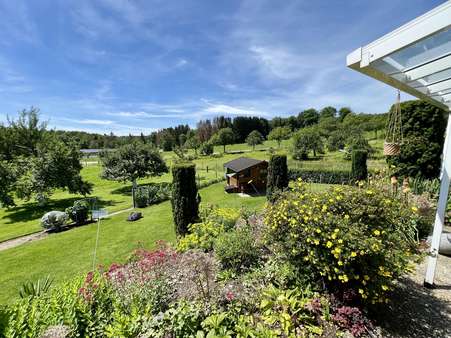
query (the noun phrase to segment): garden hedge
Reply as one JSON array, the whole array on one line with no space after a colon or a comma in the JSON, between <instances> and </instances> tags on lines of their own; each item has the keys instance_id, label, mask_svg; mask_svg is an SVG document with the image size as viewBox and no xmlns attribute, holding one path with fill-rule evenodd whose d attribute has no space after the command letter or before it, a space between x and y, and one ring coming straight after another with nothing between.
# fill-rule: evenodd
<instances>
[{"instance_id":1,"label":"garden hedge","mask_svg":"<svg viewBox=\"0 0 451 338\"><path fill-rule=\"evenodd\" d=\"M172 171L173 178L172 189L172 208L174 221L177 235L181 236L188 233L188 225L196 222L199 220L198 209L199 206L198 191L196 183L195 170L195 163L178 163L173 166Z\"/></svg>"},{"instance_id":2,"label":"garden hedge","mask_svg":"<svg viewBox=\"0 0 451 338\"><path fill-rule=\"evenodd\" d=\"M290 180L295 180L299 178L306 182L311 183L337 184L348 184L351 182L352 176L350 171L328 170L320 170L322 171L315 170L293 169L289 169L288 174Z\"/></svg>"}]
</instances>

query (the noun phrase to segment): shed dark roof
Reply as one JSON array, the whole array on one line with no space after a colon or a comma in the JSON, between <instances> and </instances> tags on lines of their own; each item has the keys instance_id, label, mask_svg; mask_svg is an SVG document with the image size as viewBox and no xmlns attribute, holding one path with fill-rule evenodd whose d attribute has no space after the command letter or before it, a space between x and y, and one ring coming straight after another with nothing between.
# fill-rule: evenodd
<instances>
[{"instance_id":1,"label":"shed dark roof","mask_svg":"<svg viewBox=\"0 0 451 338\"><path fill-rule=\"evenodd\" d=\"M232 170L236 172L238 172L249 168L266 161L249 158L245 157L241 157L225 163L224 162L224 167Z\"/></svg>"}]
</instances>

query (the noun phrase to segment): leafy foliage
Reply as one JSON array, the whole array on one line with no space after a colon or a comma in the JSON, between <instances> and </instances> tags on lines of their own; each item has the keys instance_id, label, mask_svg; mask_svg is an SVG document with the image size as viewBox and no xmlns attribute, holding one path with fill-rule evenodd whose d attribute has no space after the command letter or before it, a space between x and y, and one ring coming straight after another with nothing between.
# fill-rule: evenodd
<instances>
[{"instance_id":1,"label":"leafy foliage","mask_svg":"<svg viewBox=\"0 0 451 338\"><path fill-rule=\"evenodd\" d=\"M217 133L213 136L211 142L218 145L222 145L224 153L226 152L226 145L231 144L234 142L235 136L233 130L230 128L221 128L223 129L219 129Z\"/></svg>"},{"instance_id":2,"label":"leafy foliage","mask_svg":"<svg viewBox=\"0 0 451 338\"><path fill-rule=\"evenodd\" d=\"M279 154L272 154L268 166L267 185L267 189L266 191L268 200L273 201L276 195L288 187L288 173L287 156Z\"/></svg>"},{"instance_id":3,"label":"leafy foliage","mask_svg":"<svg viewBox=\"0 0 451 338\"><path fill-rule=\"evenodd\" d=\"M173 182L172 185L172 208L174 221L176 228L176 233L180 236L188 233L188 224L195 223L199 220L198 211L198 207L200 202L195 177L195 165L192 163L180 163L174 165L172 169Z\"/></svg>"},{"instance_id":4,"label":"leafy foliage","mask_svg":"<svg viewBox=\"0 0 451 338\"><path fill-rule=\"evenodd\" d=\"M291 134L291 129L287 127L276 127L270 132L268 136L268 140L274 140L278 142L278 146L280 149L281 142L289 138Z\"/></svg>"},{"instance_id":5,"label":"leafy foliage","mask_svg":"<svg viewBox=\"0 0 451 338\"><path fill-rule=\"evenodd\" d=\"M351 180L352 176L350 171L330 170L311 170L299 169L289 168L289 179L292 180L300 179L305 182L310 183L340 184L349 184Z\"/></svg>"},{"instance_id":6,"label":"leafy foliage","mask_svg":"<svg viewBox=\"0 0 451 338\"><path fill-rule=\"evenodd\" d=\"M208 205L201 210L202 222L198 223L189 224L189 233L185 236L179 239L177 247L179 251L186 251L190 249L201 249L207 251L212 250L216 238L224 232L232 229L240 215L240 212L234 209L228 208L219 208L209 205Z\"/></svg>"},{"instance_id":7,"label":"leafy foliage","mask_svg":"<svg viewBox=\"0 0 451 338\"><path fill-rule=\"evenodd\" d=\"M88 199L81 199L83 200L78 200L74 202L73 206L66 209L66 212L70 219L78 225L81 225L85 223L88 219L90 211L90 207L91 205Z\"/></svg>"},{"instance_id":8,"label":"leafy foliage","mask_svg":"<svg viewBox=\"0 0 451 338\"><path fill-rule=\"evenodd\" d=\"M280 200L270 207L266 216L268 244L272 246L274 250L282 252L287 255L290 261L303 267L306 275L322 281L333 291L349 289L358 290L358 294L363 301L380 302L385 301L387 291L391 289L393 280L407 271L415 248L416 225L421 221L416 206L403 205L403 202L382 191L375 190L370 186L366 188L336 188L328 192L315 194L306 191L302 182L298 182L293 191L286 193Z\"/></svg>"},{"instance_id":9,"label":"leafy foliage","mask_svg":"<svg viewBox=\"0 0 451 338\"><path fill-rule=\"evenodd\" d=\"M46 130L46 123L39 123L39 110L32 108L28 111L22 111L17 120L9 120L9 126L0 128L3 138L6 134L9 139L1 156L5 160L0 162L0 180L5 183L0 190L0 203L4 206L14 205L14 197L28 200L33 196L41 204L45 203L55 189L66 189L71 193L89 194L92 189L92 185L82 180L80 173L82 166L80 162L81 154L75 142L63 142L59 140L51 133Z\"/></svg>"},{"instance_id":10,"label":"leafy foliage","mask_svg":"<svg viewBox=\"0 0 451 338\"><path fill-rule=\"evenodd\" d=\"M125 145L114 151L106 151L101 154L101 159L103 167L102 177L106 179L120 181L129 181L133 183L133 187L134 193L137 186L136 181L137 179L152 176L158 176L169 171L163 159L158 151L150 145L139 143L134 144ZM135 205L135 200L133 200L133 204Z\"/></svg>"},{"instance_id":11,"label":"leafy foliage","mask_svg":"<svg viewBox=\"0 0 451 338\"><path fill-rule=\"evenodd\" d=\"M401 112L404 142L402 146L400 155L389 159L389 163L396 166L396 175L415 177L418 176L429 179L438 177L440 171L441 157L443 147L446 124L446 113L442 110L424 101L414 100L412 101L406 101L401 103Z\"/></svg>"},{"instance_id":12,"label":"leafy foliage","mask_svg":"<svg viewBox=\"0 0 451 338\"><path fill-rule=\"evenodd\" d=\"M214 249L216 256L224 269L230 269L239 272L254 266L258 263L261 252L258 243L249 228L245 227L242 228L234 229L230 231L221 233L216 240L214 245Z\"/></svg>"},{"instance_id":13,"label":"leafy foliage","mask_svg":"<svg viewBox=\"0 0 451 338\"><path fill-rule=\"evenodd\" d=\"M212 143L208 142L205 142L200 145L200 151L201 155L206 155L204 156L211 155L212 155L214 151L214 145Z\"/></svg>"},{"instance_id":14,"label":"leafy foliage","mask_svg":"<svg viewBox=\"0 0 451 338\"><path fill-rule=\"evenodd\" d=\"M293 158L300 160L304 160L308 158L308 154L312 151L314 156L316 157L317 153L323 153L324 145L320 134L316 128L304 128L295 133L293 137Z\"/></svg>"},{"instance_id":15,"label":"leafy foliage","mask_svg":"<svg viewBox=\"0 0 451 338\"><path fill-rule=\"evenodd\" d=\"M27 282L22 285L19 291L19 296L22 298L32 297L30 298L41 296L50 290L53 280L49 277L51 276L48 276L44 279L40 279L36 282L35 283L31 282Z\"/></svg>"},{"instance_id":16,"label":"leafy foliage","mask_svg":"<svg viewBox=\"0 0 451 338\"><path fill-rule=\"evenodd\" d=\"M259 131L255 130L254 130L247 136L246 141L247 144L253 147L253 150L255 150L255 146L263 143L264 138L263 137Z\"/></svg>"},{"instance_id":17,"label":"leafy foliage","mask_svg":"<svg viewBox=\"0 0 451 338\"><path fill-rule=\"evenodd\" d=\"M351 174L354 180L358 181L362 181L366 180L368 176L367 161L367 154L366 150L359 150L357 149L352 152L352 169Z\"/></svg>"}]
</instances>

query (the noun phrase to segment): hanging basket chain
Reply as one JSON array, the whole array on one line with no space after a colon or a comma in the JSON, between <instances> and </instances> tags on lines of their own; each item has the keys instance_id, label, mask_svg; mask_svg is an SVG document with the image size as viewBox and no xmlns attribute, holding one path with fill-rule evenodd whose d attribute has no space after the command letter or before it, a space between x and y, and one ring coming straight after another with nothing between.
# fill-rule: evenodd
<instances>
[{"instance_id":1,"label":"hanging basket chain","mask_svg":"<svg viewBox=\"0 0 451 338\"><path fill-rule=\"evenodd\" d=\"M397 96L397 100L395 104L393 111L389 112L387 124L385 142L388 143L394 143L401 144L403 141L403 136L401 116L400 97L400 92L398 89Z\"/></svg>"},{"instance_id":2,"label":"hanging basket chain","mask_svg":"<svg viewBox=\"0 0 451 338\"><path fill-rule=\"evenodd\" d=\"M394 108L389 112L388 116L384 146L384 155L389 156L396 156L400 154L400 150L403 139L402 121L401 116L400 96L400 92L398 89L397 95L397 99Z\"/></svg>"}]
</instances>

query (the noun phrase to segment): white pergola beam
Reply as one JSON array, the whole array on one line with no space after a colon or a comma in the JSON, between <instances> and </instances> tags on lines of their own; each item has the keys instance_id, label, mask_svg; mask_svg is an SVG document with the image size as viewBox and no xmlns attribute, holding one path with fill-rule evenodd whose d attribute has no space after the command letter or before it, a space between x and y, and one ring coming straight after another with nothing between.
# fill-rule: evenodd
<instances>
[{"instance_id":1,"label":"white pergola beam","mask_svg":"<svg viewBox=\"0 0 451 338\"><path fill-rule=\"evenodd\" d=\"M443 91L449 89L451 89L451 79L448 79L428 86L427 87L430 93L435 93Z\"/></svg>"},{"instance_id":2,"label":"white pergola beam","mask_svg":"<svg viewBox=\"0 0 451 338\"><path fill-rule=\"evenodd\" d=\"M404 72L407 76L410 81L414 81L439 72L447 69L451 68L451 55L447 56L439 59L418 67L412 69Z\"/></svg>"},{"instance_id":3,"label":"white pergola beam","mask_svg":"<svg viewBox=\"0 0 451 338\"><path fill-rule=\"evenodd\" d=\"M371 63L401 49L413 44L418 41L442 30L445 29L451 25L450 19L451 17L451 1L448 1L421 16L413 20L366 46L362 50L362 54L361 67L366 67Z\"/></svg>"},{"instance_id":4,"label":"white pergola beam","mask_svg":"<svg viewBox=\"0 0 451 338\"><path fill-rule=\"evenodd\" d=\"M451 68L451 46L449 41L440 41L440 53L436 53L425 44L426 51L422 52L420 40L430 37L429 42L434 41L433 35L442 33L449 34L446 30L451 28L451 0L450 0L364 47L358 48L347 56L347 65L351 68L421 99L425 100L449 112L451 111L451 79L448 72L435 77L435 84L425 77ZM433 286L441 237L444 225L445 214L450 186L451 176L451 116L449 115L443 152L440 191L427 269L424 284L428 286ZM391 54L401 50L407 50L408 56L410 46L412 53L417 53L421 55L417 60L422 60L413 66L400 65ZM384 71L384 65L389 65L396 70L390 73Z\"/></svg>"},{"instance_id":5,"label":"white pergola beam","mask_svg":"<svg viewBox=\"0 0 451 338\"><path fill-rule=\"evenodd\" d=\"M441 180L440 192L437 207L433 232L426 274L424 282L425 286L433 287L440 242L445 220L445 215L449 192L451 171L451 116L448 116L448 122L446 132L442 163Z\"/></svg>"}]
</instances>

